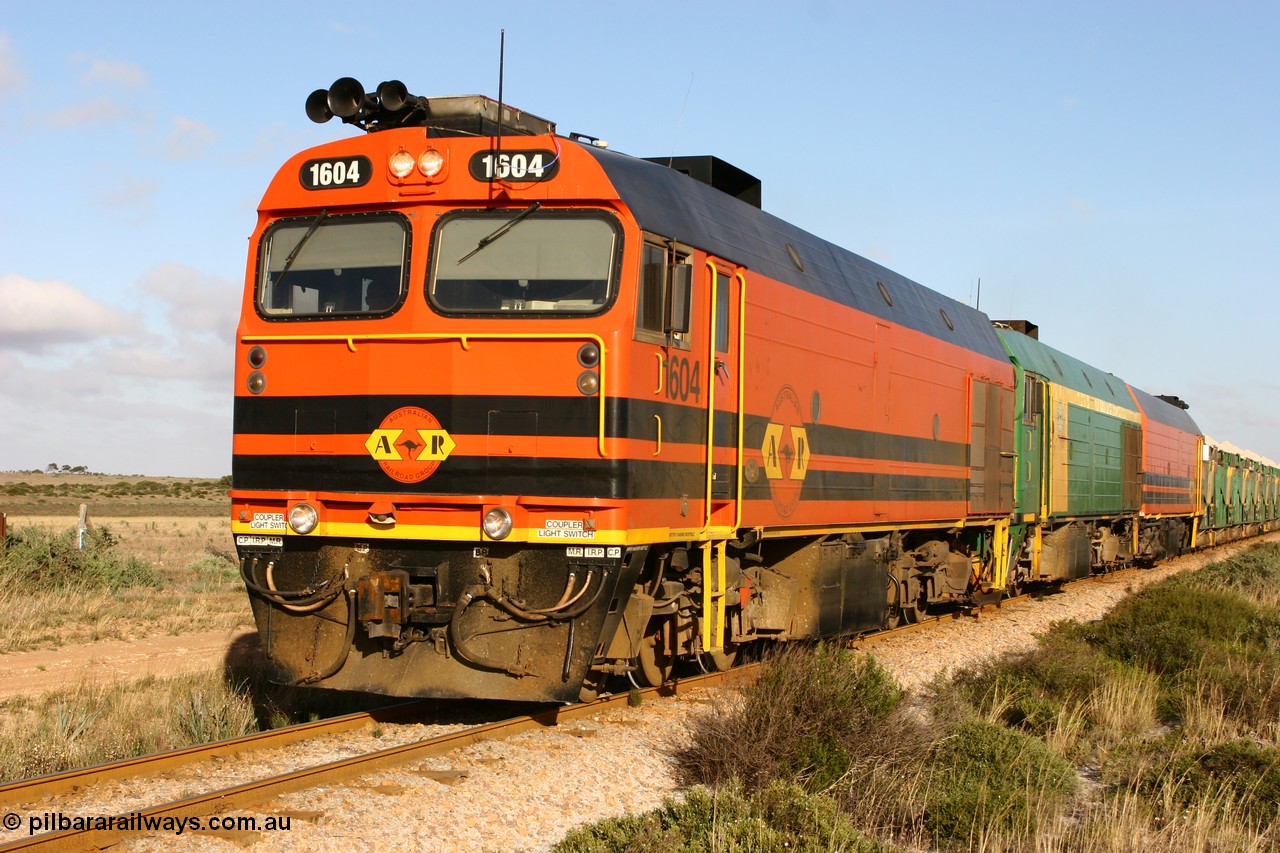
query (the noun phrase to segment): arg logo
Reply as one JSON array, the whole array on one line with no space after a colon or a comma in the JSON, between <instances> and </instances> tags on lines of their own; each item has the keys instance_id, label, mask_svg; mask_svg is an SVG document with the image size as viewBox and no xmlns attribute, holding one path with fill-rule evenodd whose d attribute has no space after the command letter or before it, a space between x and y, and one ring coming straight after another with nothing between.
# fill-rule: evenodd
<instances>
[{"instance_id":1,"label":"arg logo","mask_svg":"<svg viewBox=\"0 0 1280 853\"><path fill-rule=\"evenodd\" d=\"M419 482L431 476L456 447L455 443L436 418L426 410L416 407L403 407L389 414L365 441L365 448L387 475L400 482L409 483Z\"/></svg>"},{"instance_id":2,"label":"arg logo","mask_svg":"<svg viewBox=\"0 0 1280 853\"><path fill-rule=\"evenodd\" d=\"M790 385L784 385L777 396L761 447L762 466L769 484L770 496L779 515L786 519L793 514L800 500L805 478L808 472L811 452L797 393Z\"/></svg>"}]
</instances>

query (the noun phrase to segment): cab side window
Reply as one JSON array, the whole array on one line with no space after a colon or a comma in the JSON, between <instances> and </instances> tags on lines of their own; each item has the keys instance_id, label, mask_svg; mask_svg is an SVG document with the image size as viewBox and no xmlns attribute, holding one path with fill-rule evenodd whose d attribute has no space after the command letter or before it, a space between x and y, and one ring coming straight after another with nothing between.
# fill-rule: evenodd
<instances>
[{"instance_id":1,"label":"cab side window","mask_svg":"<svg viewBox=\"0 0 1280 853\"><path fill-rule=\"evenodd\" d=\"M640 276L637 299L635 339L689 350L689 319L691 307L691 292L692 268L688 262L688 253L672 242L649 236L642 248Z\"/></svg>"}]
</instances>

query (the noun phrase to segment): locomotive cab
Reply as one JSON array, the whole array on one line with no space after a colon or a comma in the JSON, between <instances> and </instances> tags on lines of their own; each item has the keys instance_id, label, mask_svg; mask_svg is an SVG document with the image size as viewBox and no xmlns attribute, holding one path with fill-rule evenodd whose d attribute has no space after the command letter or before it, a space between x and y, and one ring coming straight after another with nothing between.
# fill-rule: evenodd
<instances>
[{"instance_id":1,"label":"locomotive cab","mask_svg":"<svg viewBox=\"0 0 1280 853\"><path fill-rule=\"evenodd\" d=\"M301 153L281 169L263 199L249 260L237 355L232 521L244 576L269 663L279 681L409 695L571 701L607 658L605 645L625 616L636 618L628 599L650 550L627 531L671 524L666 505L693 532L705 527L700 497L705 460L655 479L631 460L627 400L636 381L653 382L650 365L638 374L629 343L637 334L655 349L689 347L692 308L688 252L668 241L646 240L581 144L554 135L554 125L483 98L420 99L388 83L368 96L352 81L339 81L324 96L308 99L308 114L319 120L334 114L370 133ZM634 499L674 484L681 494L664 503ZM669 373L677 389L691 385L688 363Z\"/></svg>"}]
</instances>

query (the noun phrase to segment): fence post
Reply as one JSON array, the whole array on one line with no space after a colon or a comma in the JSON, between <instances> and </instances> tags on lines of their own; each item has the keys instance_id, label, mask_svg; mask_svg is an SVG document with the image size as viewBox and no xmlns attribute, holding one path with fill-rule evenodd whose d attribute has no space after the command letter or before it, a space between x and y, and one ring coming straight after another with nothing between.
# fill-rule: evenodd
<instances>
[{"instance_id":1,"label":"fence post","mask_svg":"<svg viewBox=\"0 0 1280 853\"><path fill-rule=\"evenodd\" d=\"M80 550L84 550L85 546L85 535L88 524L88 504L81 504L79 510L78 533L78 546Z\"/></svg>"}]
</instances>

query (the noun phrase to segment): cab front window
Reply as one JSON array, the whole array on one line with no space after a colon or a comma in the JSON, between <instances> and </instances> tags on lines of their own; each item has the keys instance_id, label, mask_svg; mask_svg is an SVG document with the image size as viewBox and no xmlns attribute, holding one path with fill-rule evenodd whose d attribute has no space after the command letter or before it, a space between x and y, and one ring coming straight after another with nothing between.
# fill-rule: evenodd
<instances>
[{"instance_id":1,"label":"cab front window","mask_svg":"<svg viewBox=\"0 0 1280 853\"><path fill-rule=\"evenodd\" d=\"M428 293L433 305L443 313L502 314L532 316L549 314L587 314L601 312L612 299L621 236L615 220L602 213L541 210L536 203L526 208L498 212L466 211L444 217L437 228Z\"/></svg>"},{"instance_id":2,"label":"cab front window","mask_svg":"<svg viewBox=\"0 0 1280 853\"><path fill-rule=\"evenodd\" d=\"M350 318L354 316L386 316L402 302L406 285L409 232L403 219L395 215L329 215L323 212L316 216L281 220L266 230L259 248L258 310L267 318Z\"/></svg>"}]
</instances>

